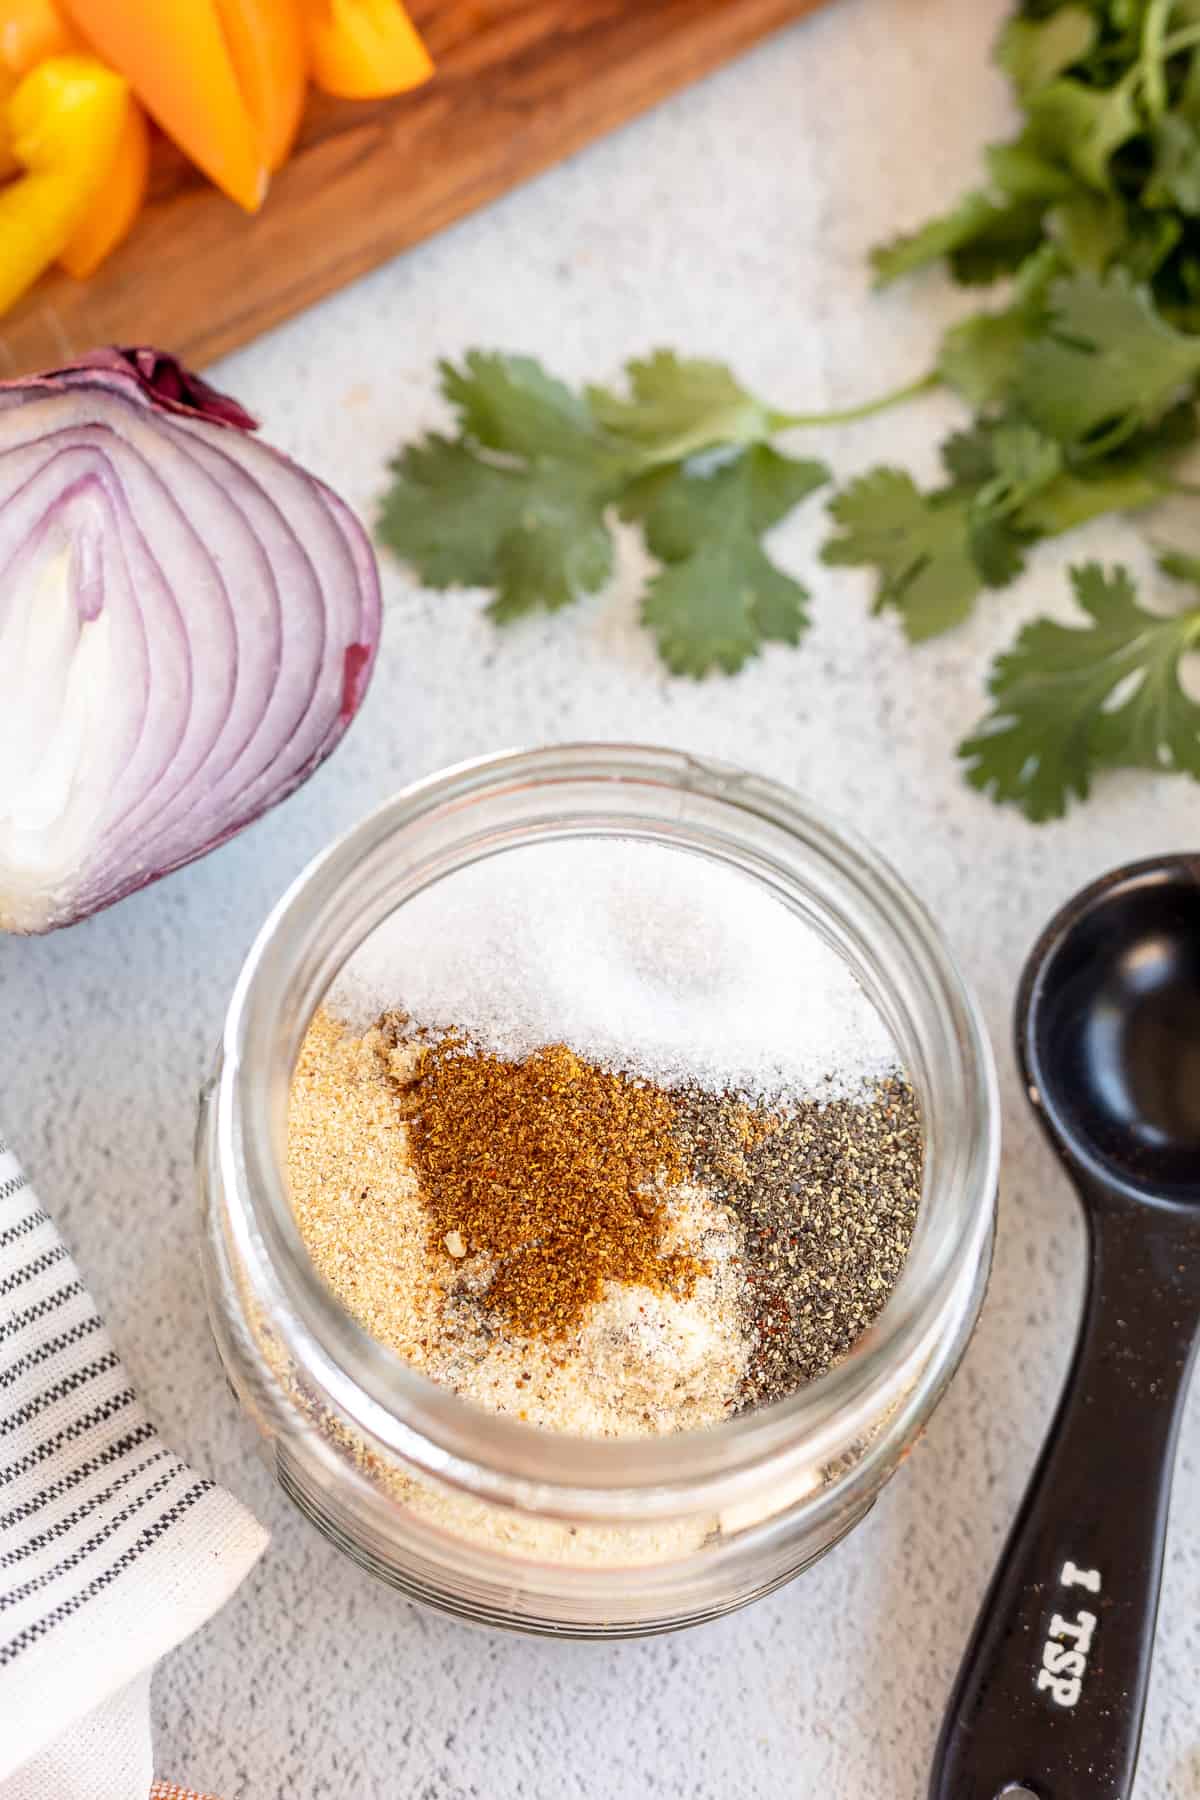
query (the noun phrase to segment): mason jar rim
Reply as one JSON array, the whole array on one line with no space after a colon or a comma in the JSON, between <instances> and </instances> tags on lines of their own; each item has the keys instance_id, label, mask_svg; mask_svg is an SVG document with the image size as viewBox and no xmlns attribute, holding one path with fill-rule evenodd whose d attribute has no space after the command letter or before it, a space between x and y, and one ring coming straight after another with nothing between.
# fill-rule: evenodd
<instances>
[{"instance_id":1,"label":"mason jar rim","mask_svg":"<svg viewBox=\"0 0 1200 1800\"><path fill-rule=\"evenodd\" d=\"M490 1500L566 1518L666 1516L681 1505L730 1506L752 1493L765 1472L835 1463L907 1394L924 1417L945 1380L937 1348L961 1341L975 1273L989 1237L999 1158L998 1098L993 1057L978 1007L929 914L875 850L778 782L705 757L649 746L598 742L508 751L453 766L404 788L314 858L271 911L246 959L228 1010L215 1103L216 1148L239 1253L283 1299L289 1351L368 1437L438 1481ZM863 981L874 958L886 965L876 981L864 981L905 1050L926 1117L925 1181L911 1251L896 1288L875 1324L835 1368L783 1400L711 1426L649 1438L593 1439L548 1431L484 1409L423 1375L374 1340L342 1307L308 1258L287 1196L282 1155L290 1072L309 1018L348 955L399 904L466 864L534 842L605 835L652 839L736 864L836 941ZM489 806L515 810L507 826L478 824ZM395 864L403 847L408 859L399 900ZM634 795L655 795L655 811L637 813ZM594 812L580 811L582 793L596 799ZM422 830L439 840L422 851Z\"/></svg>"}]
</instances>

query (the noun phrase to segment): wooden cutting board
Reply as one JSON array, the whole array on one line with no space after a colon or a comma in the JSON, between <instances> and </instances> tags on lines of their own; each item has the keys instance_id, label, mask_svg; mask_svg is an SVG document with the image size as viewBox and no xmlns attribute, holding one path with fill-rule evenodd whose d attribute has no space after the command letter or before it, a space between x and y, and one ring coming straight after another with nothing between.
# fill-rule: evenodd
<instances>
[{"instance_id":1,"label":"wooden cutting board","mask_svg":"<svg viewBox=\"0 0 1200 1800\"><path fill-rule=\"evenodd\" d=\"M201 367L559 160L732 57L822 0L417 0L411 10L438 65L434 81L412 95L381 103L335 103L313 95L296 152L275 179L261 215L251 219L207 184L165 143L158 147L150 202L125 246L86 284L56 273L43 279L0 323L0 375L15 375L54 365L100 343L154 343Z\"/></svg>"}]
</instances>

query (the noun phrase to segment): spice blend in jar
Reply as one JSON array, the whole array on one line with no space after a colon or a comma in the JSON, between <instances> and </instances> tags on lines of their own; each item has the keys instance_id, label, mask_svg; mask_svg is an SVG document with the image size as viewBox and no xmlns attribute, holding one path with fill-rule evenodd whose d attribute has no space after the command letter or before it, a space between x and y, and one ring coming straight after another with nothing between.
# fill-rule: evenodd
<instances>
[{"instance_id":1,"label":"spice blend in jar","mask_svg":"<svg viewBox=\"0 0 1200 1800\"><path fill-rule=\"evenodd\" d=\"M287 1166L297 1224L318 1270L365 1329L431 1378L490 1408L556 1431L628 1437L707 1425L785 1396L839 1362L882 1310L902 1270L916 1219L923 1167L918 1103L878 1015L837 954L796 916L728 869L655 845L575 841L501 856L436 886L397 913L353 960L310 1026L292 1082Z\"/></svg>"}]
</instances>

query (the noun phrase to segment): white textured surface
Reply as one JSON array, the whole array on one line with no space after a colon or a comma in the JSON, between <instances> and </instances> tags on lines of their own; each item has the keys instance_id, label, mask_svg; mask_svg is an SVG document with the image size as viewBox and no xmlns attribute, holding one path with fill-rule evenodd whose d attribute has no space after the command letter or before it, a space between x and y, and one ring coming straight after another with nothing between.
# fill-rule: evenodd
<instances>
[{"instance_id":1,"label":"white textured surface","mask_svg":"<svg viewBox=\"0 0 1200 1800\"><path fill-rule=\"evenodd\" d=\"M661 678L623 592L497 639L470 597L418 595L392 570L386 647L369 704L344 748L300 797L219 854L82 927L44 941L0 943L6 1027L2 1108L7 1130L75 1248L147 1401L187 1457L247 1498L276 1533L269 1555L219 1620L169 1661L156 1686L161 1769L234 1800L466 1800L775 1800L918 1800L947 1687L1000 1538L1020 1493L1063 1369L1078 1294L1080 1233L1067 1192L1017 1093L1007 1041L1010 998L1020 959L1046 914L1078 884L1124 857L1196 843L1200 793L1172 780L1119 779L1066 824L1035 830L960 785L950 747L978 713L981 666L1023 613L1058 602L1066 552L1041 552L1019 590L988 598L971 627L913 657L890 623L869 619L861 579L817 566L818 500L779 538L779 554L817 588L816 626L801 654L779 649L736 681L699 688ZM712 751L793 782L872 837L930 903L978 984L1001 1057L1007 1132L1000 1238L991 1298L967 1362L926 1437L863 1529L798 1585L742 1615L678 1638L621 1648L493 1640L412 1610L341 1560L294 1517L267 1480L222 1382L203 1318L189 1157L195 1094L240 958L267 907L310 854L399 783L452 760L517 742L626 734ZM941 320L963 304L934 276L878 299L867 296L861 255L878 235L925 216L974 172L977 145L1006 123L1006 93L984 62L998 0L837 0L837 4L616 137L247 351L217 371L285 446L370 510L394 444L438 415L430 378L434 358L480 342L544 351L567 375L600 377L658 342L725 357L779 406L846 402L920 371ZM1184 1437L1138 1800L1200 1798L1200 1404L1193 1403ZM926 469L951 403L937 401L822 443L843 472L884 456ZM1134 528L1104 524L1071 546L1100 556L1137 551Z\"/></svg>"}]
</instances>

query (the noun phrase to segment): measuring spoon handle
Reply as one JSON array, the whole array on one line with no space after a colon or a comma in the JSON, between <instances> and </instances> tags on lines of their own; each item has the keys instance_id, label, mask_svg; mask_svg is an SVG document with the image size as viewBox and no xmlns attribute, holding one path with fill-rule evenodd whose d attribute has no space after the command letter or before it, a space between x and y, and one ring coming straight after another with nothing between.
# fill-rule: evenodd
<instances>
[{"instance_id":1,"label":"measuring spoon handle","mask_svg":"<svg viewBox=\"0 0 1200 1800\"><path fill-rule=\"evenodd\" d=\"M1137 1209L1092 1191L1084 1195L1091 1239L1087 1298L1071 1370L1042 1453L988 1591L956 1682L935 1755L929 1800L1022 1800L1130 1800L1150 1668L1177 1430L1200 1314L1197 1292L1200 1259L1195 1226L1176 1212Z\"/></svg>"}]
</instances>

